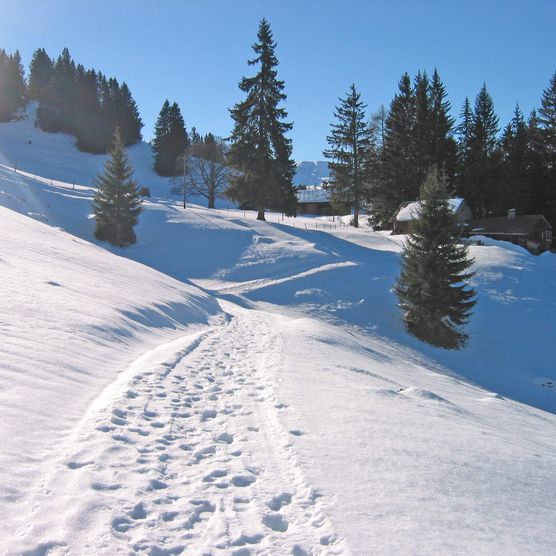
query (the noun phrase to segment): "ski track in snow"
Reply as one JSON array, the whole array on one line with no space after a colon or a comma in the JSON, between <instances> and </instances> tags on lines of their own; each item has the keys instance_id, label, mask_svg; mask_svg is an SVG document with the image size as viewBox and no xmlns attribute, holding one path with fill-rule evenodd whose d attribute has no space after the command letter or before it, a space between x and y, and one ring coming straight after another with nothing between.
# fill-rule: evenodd
<instances>
[{"instance_id":1,"label":"ski track in snow","mask_svg":"<svg viewBox=\"0 0 556 556\"><path fill-rule=\"evenodd\" d=\"M349 552L344 540L335 535L324 511L324 498L304 479L291 442L300 431L287 431L281 426L278 414L288 409L275 398L275 378L282 361L281 340L270 315L233 308L235 315L228 323L196 336L187 348L157 364L137 371L103 409L90 411L75 435L74 448L61 458L54 476L45 484L30 528L23 540L26 555L105 554L138 554L159 555L182 554L344 554Z\"/></svg>"}]
</instances>

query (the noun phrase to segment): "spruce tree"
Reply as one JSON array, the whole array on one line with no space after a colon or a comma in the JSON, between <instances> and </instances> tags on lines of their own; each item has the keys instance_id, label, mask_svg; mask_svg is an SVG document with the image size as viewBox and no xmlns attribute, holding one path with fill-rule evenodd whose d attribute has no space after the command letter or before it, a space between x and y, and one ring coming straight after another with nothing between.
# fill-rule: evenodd
<instances>
[{"instance_id":1,"label":"spruce tree","mask_svg":"<svg viewBox=\"0 0 556 556\"><path fill-rule=\"evenodd\" d=\"M405 73L399 81L399 90L392 101L386 123L386 127L381 159L382 175L381 183L374 193L372 203L373 218L378 223L385 224L402 201L413 200L417 198L419 189L418 170L414 137L415 117L415 96L409 75Z\"/></svg>"},{"instance_id":2,"label":"spruce tree","mask_svg":"<svg viewBox=\"0 0 556 556\"><path fill-rule=\"evenodd\" d=\"M189 143L184 120L179 106L175 101L171 106L168 100L165 100L162 107L157 120L152 145L155 156L154 168L159 175L168 176L172 176L178 174L177 163L178 157L183 156L185 149Z\"/></svg>"},{"instance_id":3,"label":"spruce tree","mask_svg":"<svg viewBox=\"0 0 556 556\"><path fill-rule=\"evenodd\" d=\"M54 63L44 49L37 49L34 53L29 68L29 81L28 79L29 97L33 100L40 101L45 90L48 86L53 72Z\"/></svg>"},{"instance_id":4,"label":"spruce tree","mask_svg":"<svg viewBox=\"0 0 556 556\"><path fill-rule=\"evenodd\" d=\"M130 164L118 129L115 130L113 148L110 153L110 158L106 161L103 174L98 176L95 181L97 188L93 203L93 211L96 222L95 237L102 241L107 241L119 247L125 247L135 243L136 239L134 228L138 221L138 217L141 211L141 201L136 183L132 180L133 170Z\"/></svg>"},{"instance_id":5,"label":"spruce tree","mask_svg":"<svg viewBox=\"0 0 556 556\"><path fill-rule=\"evenodd\" d=\"M457 163L457 144L453 136L454 120L450 114L451 106L447 98L447 92L437 70L435 68L430 84L429 93L431 137L431 164L443 169L450 184L454 181Z\"/></svg>"},{"instance_id":6,"label":"spruce tree","mask_svg":"<svg viewBox=\"0 0 556 556\"><path fill-rule=\"evenodd\" d=\"M242 206L257 209L257 220L265 220L265 208L281 210L289 214L295 214L296 206L296 198L292 182L295 171L295 164L291 157L292 149L291 140L284 135L293 128L292 123L286 123L287 111L279 105L286 100L283 81L277 79L276 67L278 63L275 53L276 46L268 21L264 18L260 23L257 36L259 41L253 45L256 57L249 61L249 65L259 65L259 71L252 77L243 77L238 86L246 94L246 98L231 109L231 115L234 121L234 127L231 137L229 160L237 172L231 177L227 195Z\"/></svg>"},{"instance_id":7,"label":"spruce tree","mask_svg":"<svg viewBox=\"0 0 556 556\"><path fill-rule=\"evenodd\" d=\"M529 190L531 184L528 179L529 149L529 142L528 129L520 108L516 106L513 117L504 130L501 141L502 164L501 171L501 177L498 200L498 212L506 211L511 208L517 209L519 214L526 214L531 194Z\"/></svg>"},{"instance_id":8,"label":"spruce tree","mask_svg":"<svg viewBox=\"0 0 556 556\"><path fill-rule=\"evenodd\" d=\"M434 167L428 174L422 187L419 219L414 224L412 232L406 241L402 254L402 270L394 289L398 297L408 331L416 337L437 347L449 349L458 349L465 345L467 337L460 328L467 322L476 303L474 299L475 292L466 284L473 275L469 270L473 263L466 246L458 244L459 231L452 212L448 206L447 180L445 174Z\"/></svg>"},{"instance_id":9,"label":"spruce tree","mask_svg":"<svg viewBox=\"0 0 556 556\"><path fill-rule=\"evenodd\" d=\"M469 135L469 150L467 158L464 162L466 166L467 182L463 191L463 195L470 204L476 216L487 216L496 212L496 200L499 194L498 190L500 161L500 154L498 148L498 118L495 113L493 100L487 90L486 85L483 85L476 98Z\"/></svg>"},{"instance_id":10,"label":"spruce tree","mask_svg":"<svg viewBox=\"0 0 556 556\"><path fill-rule=\"evenodd\" d=\"M354 209L353 222L354 227L359 227L359 215L364 201L368 199L371 187L372 174L376 163L376 151L375 140L371 127L366 119L366 106L361 100L361 95L352 84L345 98L339 98L340 104L336 107L334 115L336 122L331 125L331 133L327 138L329 148L323 152L324 156L330 160L329 166L331 173L330 187L333 204L337 210Z\"/></svg>"}]
</instances>

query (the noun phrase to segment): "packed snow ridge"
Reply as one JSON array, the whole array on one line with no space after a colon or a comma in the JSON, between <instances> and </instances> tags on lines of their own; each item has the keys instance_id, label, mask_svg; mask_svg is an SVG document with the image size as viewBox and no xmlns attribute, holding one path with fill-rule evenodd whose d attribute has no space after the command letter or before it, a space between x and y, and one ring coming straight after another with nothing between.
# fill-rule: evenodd
<instances>
[{"instance_id":1,"label":"packed snow ridge","mask_svg":"<svg viewBox=\"0 0 556 556\"><path fill-rule=\"evenodd\" d=\"M473 246L479 302L469 327L470 345L462 352L446 352L422 344L405 333L391 288L398 271L402 237L347 228L328 218L284 218L273 213L266 224L222 201L216 210L203 209L193 198L185 211L171 195L172 180L154 176L148 144L129 149L139 182L152 188L137 229L139 242L125 251L95 242L90 214L91 181L106 157L78 153L70 136L45 134L25 120L0 125L0 196L0 332L0 440L0 553L33 555L198 554L551 554L556 540L556 396L555 347L548 332L556 303L556 264L550 252L535 258L519 247L487 240L483 246Z\"/></svg>"}]
</instances>

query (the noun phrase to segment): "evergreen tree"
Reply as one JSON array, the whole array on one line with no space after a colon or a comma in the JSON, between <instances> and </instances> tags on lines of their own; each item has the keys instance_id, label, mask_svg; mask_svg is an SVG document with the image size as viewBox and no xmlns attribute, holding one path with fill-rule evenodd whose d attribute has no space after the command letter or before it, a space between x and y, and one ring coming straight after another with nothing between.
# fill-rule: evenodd
<instances>
[{"instance_id":1,"label":"evergreen tree","mask_svg":"<svg viewBox=\"0 0 556 556\"><path fill-rule=\"evenodd\" d=\"M498 118L495 113L493 101L484 84L477 96L469 130L467 154L462 163L465 168L465 183L462 183L461 193L469 203L477 216L488 216L496 211L496 200L498 196L499 171L500 161L497 136L498 130Z\"/></svg>"},{"instance_id":2,"label":"evergreen tree","mask_svg":"<svg viewBox=\"0 0 556 556\"><path fill-rule=\"evenodd\" d=\"M95 237L102 241L107 241L119 247L124 247L135 243L136 239L134 228L138 221L138 217L141 211L141 202L136 183L132 180L133 170L130 164L121 138L118 129L114 135L114 143L110 159L106 161L103 174L98 176L95 182L97 189L93 203L93 210L96 222Z\"/></svg>"},{"instance_id":3,"label":"evergreen tree","mask_svg":"<svg viewBox=\"0 0 556 556\"><path fill-rule=\"evenodd\" d=\"M409 75L405 72L399 83L399 90L392 101L386 123L386 130L382 152L382 177L381 182L374 192L372 204L373 219L378 223L385 224L402 201L417 199L419 186L414 137L415 115L415 97Z\"/></svg>"},{"instance_id":4,"label":"evergreen tree","mask_svg":"<svg viewBox=\"0 0 556 556\"><path fill-rule=\"evenodd\" d=\"M202 142L202 138L194 125L191 129L190 143L193 144Z\"/></svg>"},{"instance_id":5,"label":"evergreen tree","mask_svg":"<svg viewBox=\"0 0 556 556\"><path fill-rule=\"evenodd\" d=\"M329 166L331 173L330 187L332 198L332 203L337 210L354 209L353 225L358 228L359 222L359 214L363 203L369 196L373 169L376 164L376 153L375 140L371 127L367 122L365 113L366 107L353 84L345 98L340 98L340 104L336 107L334 115L336 122L331 125L331 133L327 138L330 148L324 151L324 156L330 160Z\"/></svg>"},{"instance_id":6,"label":"evergreen tree","mask_svg":"<svg viewBox=\"0 0 556 556\"><path fill-rule=\"evenodd\" d=\"M115 129L119 127L121 137L125 147L141 141L141 129L143 125L135 102L130 91L124 81L121 86L115 78L106 78L102 73L87 69L81 64L75 64L67 48L65 48L54 64L42 48L36 51L31 64L30 84L33 97L38 99L37 123L44 131L72 133L76 136L78 147L82 150L95 153L105 153L111 146Z\"/></svg>"},{"instance_id":7,"label":"evergreen tree","mask_svg":"<svg viewBox=\"0 0 556 556\"><path fill-rule=\"evenodd\" d=\"M519 214L525 214L524 210L531 196L528 190L530 185L528 180L529 146L528 128L520 109L517 105L513 117L504 130L501 141L502 160L501 179L498 200L498 212L506 211L511 208L516 208Z\"/></svg>"},{"instance_id":8,"label":"evergreen tree","mask_svg":"<svg viewBox=\"0 0 556 556\"><path fill-rule=\"evenodd\" d=\"M453 135L454 120L450 115L451 106L447 98L447 93L444 85L440 78L438 71L435 68L430 84L429 93L431 137L431 165L436 166L443 169L450 184L454 181L457 163L457 145Z\"/></svg>"},{"instance_id":9,"label":"evergreen tree","mask_svg":"<svg viewBox=\"0 0 556 556\"><path fill-rule=\"evenodd\" d=\"M249 61L249 65L259 65L259 71L252 77L243 77L238 87L246 94L245 100L236 104L231 112L234 123L229 154L229 159L236 172L231 178L231 184L227 191L228 196L243 206L256 208L258 212L257 219L265 220L265 208L281 210L289 214L295 214L296 206L296 198L292 182L295 171L295 164L291 157L292 149L291 140L284 135L293 128L291 123L283 122L287 116L286 110L279 106L286 98L283 81L277 79L276 67L278 63L275 53L276 47L268 21L264 18L260 23L258 33L258 42L252 45L257 57Z\"/></svg>"},{"instance_id":10,"label":"evergreen tree","mask_svg":"<svg viewBox=\"0 0 556 556\"><path fill-rule=\"evenodd\" d=\"M183 117L176 101L171 106L167 99L163 104L156 123L155 128L154 137L152 143L155 159L154 168L159 175L168 176L176 175L177 171L176 161L178 157L182 156L188 144L188 138Z\"/></svg>"},{"instance_id":11,"label":"evergreen tree","mask_svg":"<svg viewBox=\"0 0 556 556\"><path fill-rule=\"evenodd\" d=\"M115 116L113 124L120 129L121 136L125 146L134 145L142 140L142 135L141 130L143 126L136 103L126 83L124 81L116 94L116 99Z\"/></svg>"},{"instance_id":12,"label":"evergreen tree","mask_svg":"<svg viewBox=\"0 0 556 556\"><path fill-rule=\"evenodd\" d=\"M540 130L540 136L542 140L542 149L544 157L545 179L545 188L546 206L544 211L545 215L555 230L556 228L556 71L552 77L548 86L543 92L541 102L541 106L538 112L538 126Z\"/></svg>"},{"instance_id":13,"label":"evergreen tree","mask_svg":"<svg viewBox=\"0 0 556 556\"><path fill-rule=\"evenodd\" d=\"M467 287L467 282L474 274L468 271L474 262L469 257L467 247L458 244L459 231L456 222L447 202L447 180L445 175L434 167L427 176L421 190L420 218L414 223L413 231L406 241L402 255L402 270L396 284L395 289L408 331L420 339L438 347L449 349L462 348L468 339L460 327L468 321L473 307L477 302L473 299L475 292Z\"/></svg>"},{"instance_id":14,"label":"evergreen tree","mask_svg":"<svg viewBox=\"0 0 556 556\"><path fill-rule=\"evenodd\" d=\"M67 48L64 49L56 61L50 82L41 99L37 114L39 126L45 131L75 133L74 119L77 99L75 82L76 66Z\"/></svg>"},{"instance_id":15,"label":"evergreen tree","mask_svg":"<svg viewBox=\"0 0 556 556\"><path fill-rule=\"evenodd\" d=\"M432 126L432 109L429 94L429 80L426 72L419 71L414 81L415 109L415 118L412 137L414 154L415 174L415 182L416 187L415 196L404 200L412 200L417 197L418 187L423 181L432 164L432 151L433 139L432 135L433 131Z\"/></svg>"},{"instance_id":16,"label":"evergreen tree","mask_svg":"<svg viewBox=\"0 0 556 556\"><path fill-rule=\"evenodd\" d=\"M29 97L33 100L40 101L44 92L48 86L53 73L54 63L52 59L48 55L44 49L37 49L34 53L29 68L29 81L28 79Z\"/></svg>"},{"instance_id":17,"label":"evergreen tree","mask_svg":"<svg viewBox=\"0 0 556 556\"><path fill-rule=\"evenodd\" d=\"M25 105L26 87L24 76L24 72L19 52L17 50L13 55L9 55L2 49L0 49L0 121L9 121L17 110Z\"/></svg>"},{"instance_id":18,"label":"evergreen tree","mask_svg":"<svg viewBox=\"0 0 556 556\"><path fill-rule=\"evenodd\" d=\"M528 148L527 152L526 179L527 187L525 191L526 194L522 200L522 214L545 214L548 218L547 207L547 201L549 177L546 169L544 147L544 138L539 123L536 111L533 109L528 120L527 125ZM556 223L552 224L554 229Z\"/></svg>"}]
</instances>

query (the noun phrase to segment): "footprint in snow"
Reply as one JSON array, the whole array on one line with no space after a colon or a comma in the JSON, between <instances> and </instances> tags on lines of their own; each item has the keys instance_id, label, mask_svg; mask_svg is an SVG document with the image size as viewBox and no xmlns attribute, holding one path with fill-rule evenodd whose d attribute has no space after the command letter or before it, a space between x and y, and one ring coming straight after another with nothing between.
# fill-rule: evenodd
<instances>
[{"instance_id":1,"label":"footprint in snow","mask_svg":"<svg viewBox=\"0 0 556 556\"><path fill-rule=\"evenodd\" d=\"M289 522L280 514L268 514L263 517L262 522L263 524L274 531L279 532L286 532L289 526Z\"/></svg>"},{"instance_id":2,"label":"footprint in snow","mask_svg":"<svg viewBox=\"0 0 556 556\"><path fill-rule=\"evenodd\" d=\"M231 480L232 484L237 487L243 488L249 486L256 481L256 477L252 475L235 475Z\"/></svg>"}]
</instances>

